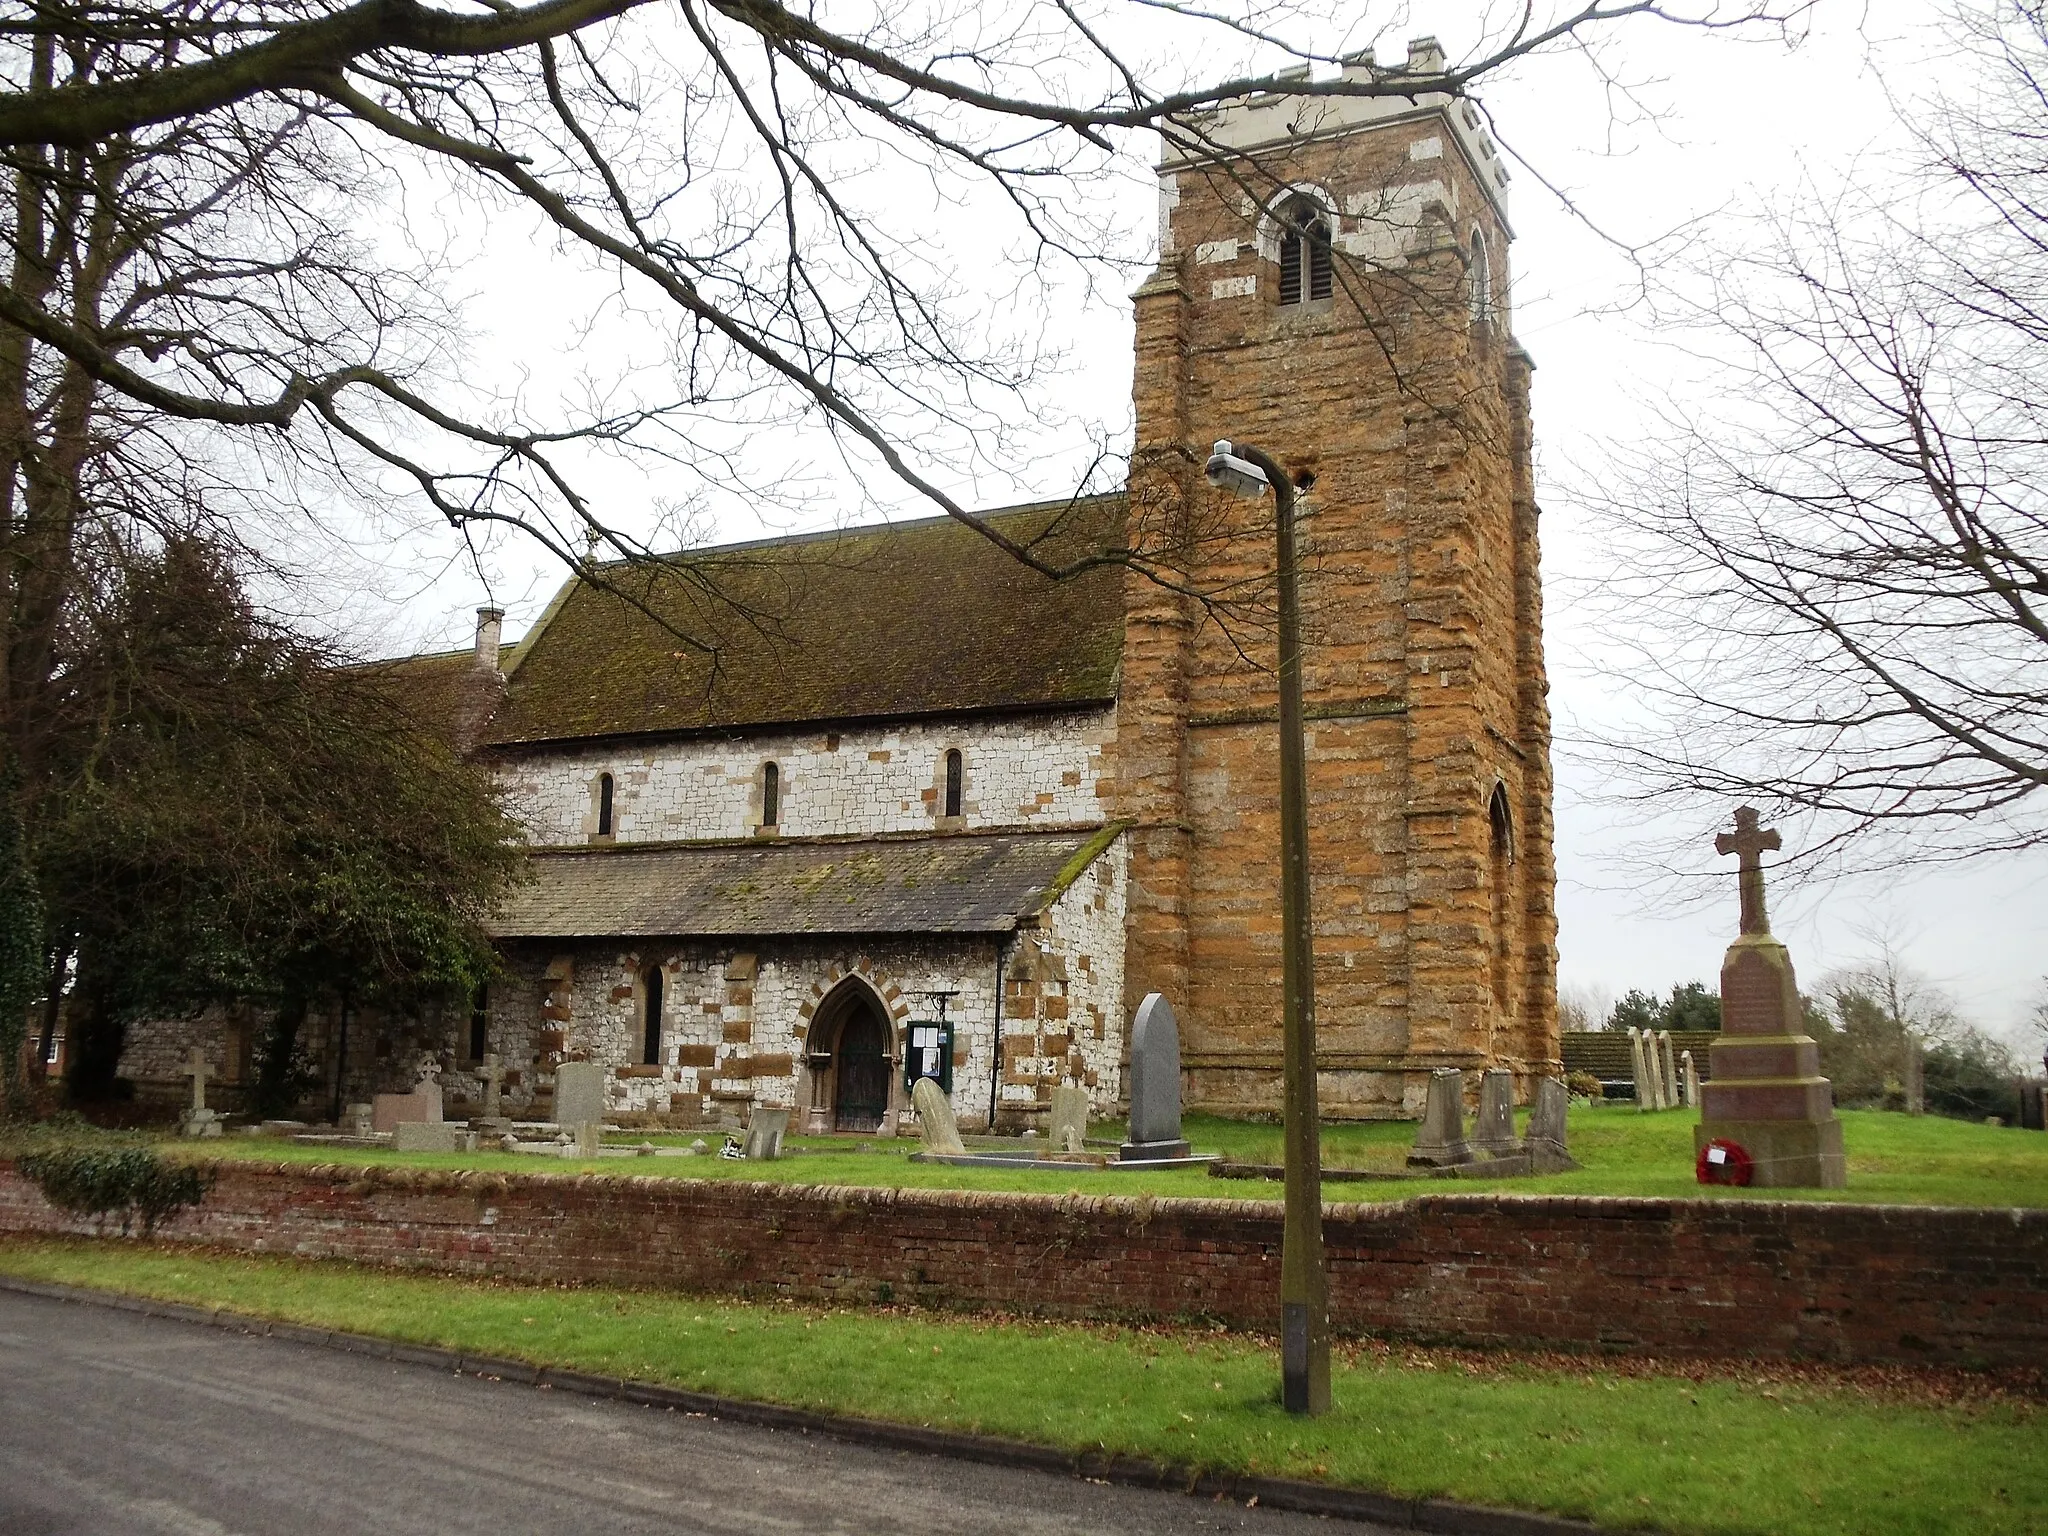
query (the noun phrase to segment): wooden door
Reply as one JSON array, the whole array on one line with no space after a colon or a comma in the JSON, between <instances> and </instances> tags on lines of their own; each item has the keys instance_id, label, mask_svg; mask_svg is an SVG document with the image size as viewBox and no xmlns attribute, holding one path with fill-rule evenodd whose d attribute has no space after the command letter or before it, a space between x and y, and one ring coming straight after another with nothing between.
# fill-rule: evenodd
<instances>
[{"instance_id":1,"label":"wooden door","mask_svg":"<svg viewBox=\"0 0 2048 1536\"><path fill-rule=\"evenodd\" d=\"M846 1020L842 1028L837 1052L835 1122L837 1130L861 1132L878 1130L888 1107L890 1064L887 1051L886 1025L871 1010L862 1009Z\"/></svg>"}]
</instances>

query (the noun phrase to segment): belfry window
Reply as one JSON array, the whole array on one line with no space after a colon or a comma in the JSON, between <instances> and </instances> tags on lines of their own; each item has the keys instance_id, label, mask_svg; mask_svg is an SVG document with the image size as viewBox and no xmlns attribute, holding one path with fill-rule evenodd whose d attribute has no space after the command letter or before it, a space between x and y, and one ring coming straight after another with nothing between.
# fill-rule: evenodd
<instances>
[{"instance_id":1,"label":"belfry window","mask_svg":"<svg viewBox=\"0 0 2048 1536\"><path fill-rule=\"evenodd\" d=\"M1290 200L1280 212L1279 305L1288 306L1331 298L1333 282L1330 226L1322 210L1310 197L1298 196Z\"/></svg>"},{"instance_id":2,"label":"belfry window","mask_svg":"<svg viewBox=\"0 0 2048 1536\"><path fill-rule=\"evenodd\" d=\"M1489 324L1494 317L1493 285L1488 248L1482 233L1475 229L1472 236L1469 264L1470 308L1471 318L1474 324Z\"/></svg>"},{"instance_id":3,"label":"belfry window","mask_svg":"<svg viewBox=\"0 0 2048 1536\"><path fill-rule=\"evenodd\" d=\"M962 815L963 789L963 754L957 749L948 749L944 755L943 816L956 819Z\"/></svg>"},{"instance_id":4,"label":"belfry window","mask_svg":"<svg viewBox=\"0 0 2048 1536\"><path fill-rule=\"evenodd\" d=\"M597 833L598 837L611 837L614 831L614 813L615 781L611 773L602 773L598 779Z\"/></svg>"},{"instance_id":5,"label":"belfry window","mask_svg":"<svg viewBox=\"0 0 2048 1536\"><path fill-rule=\"evenodd\" d=\"M646 968L643 981L644 1020L643 1065L661 1065L662 1025L664 1002L664 973L659 963Z\"/></svg>"},{"instance_id":6,"label":"belfry window","mask_svg":"<svg viewBox=\"0 0 2048 1536\"><path fill-rule=\"evenodd\" d=\"M780 794L778 765L772 761L763 764L761 781L761 825L765 828L773 828L779 824Z\"/></svg>"}]
</instances>

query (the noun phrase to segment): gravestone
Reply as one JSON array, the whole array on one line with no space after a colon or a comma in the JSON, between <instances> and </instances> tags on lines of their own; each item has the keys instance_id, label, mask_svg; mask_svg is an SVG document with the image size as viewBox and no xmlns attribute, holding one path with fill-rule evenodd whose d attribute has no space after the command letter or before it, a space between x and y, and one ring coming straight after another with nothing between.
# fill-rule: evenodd
<instances>
[{"instance_id":1,"label":"gravestone","mask_svg":"<svg viewBox=\"0 0 2048 1536\"><path fill-rule=\"evenodd\" d=\"M1537 1081L1526 1143L1534 1172L1540 1174L1571 1171L1580 1167L1567 1151L1567 1117L1570 1095L1567 1085L1557 1079L1545 1078Z\"/></svg>"},{"instance_id":2,"label":"gravestone","mask_svg":"<svg viewBox=\"0 0 2048 1536\"><path fill-rule=\"evenodd\" d=\"M1654 1037L1661 1104L1660 1108L1673 1109L1678 1107L1680 1102L1676 1060L1669 1030L1659 1030Z\"/></svg>"},{"instance_id":3,"label":"gravestone","mask_svg":"<svg viewBox=\"0 0 2048 1536\"><path fill-rule=\"evenodd\" d=\"M1145 1161L1189 1157L1191 1148L1181 1137L1181 1087L1177 1019L1168 1001L1159 992L1146 995L1136 1012L1131 1037L1129 1140L1119 1148L1120 1161Z\"/></svg>"},{"instance_id":4,"label":"gravestone","mask_svg":"<svg viewBox=\"0 0 2048 1536\"><path fill-rule=\"evenodd\" d=\"M593 1119L580 1121L575 1124L573 1141L569 1149L569 1155L585 1160L594 1159L601 1155L602 1135L603 1127L601 1121Z\"/></svg>"},{"instance_id":5,"label":"gravestone","mask_svg":"<svg viewBox=\"0 0 2048 1536\"><path fill-rule=\"evenodd\" d=\"M1681 1054L1681 1068L1686 1108L1699 1109L1701 1086L1696 1064L1689 1048Z\"/></svg>"},{"instance_id":6,"label":"gravestone","mask_svg":"<svg viewBox=\"0 0 2048 1536\"><path fill-rule=\"evenodd\" d=\"M1632 1026L1627 1031L1630 1043L1632 1083L1635 1103L1638 1112L1647 1112L1656 1109L1654 1084L1648 1065L1644 1039L1641 1031Z\"/></svg>"},{"instance_id":7,"label":"gravestone","mask_svg":"<svg viewBox=\"0 0 2048 1536\"><path fill-rule=\"evenodd\" d=\"M1463 1133L1463 1074L1457 1070L1445 1068L1434 1071L1429 1083L1424 1118L1407 1160L1411 1166L1444 1167L1472 1162L1476 1155Z\"/></svg>"},{"instance_id":8,"label":"gravestone","mask_svg":"<svg viewBox=\"0 0 2048 1536\"><path fill-rule=\"evenodd\" d=\"M751 1160L778 1160L782 1153L782 1142L787 1129L790 1113L787 1109L755 1106L751 1111L744 1144L744 1156Z\"/></svg>"},{"instance_id":9,"label":"gravestone","mask_svg":"<svg viewBox=\"0 0 2048 1536\"><path fill-rule=\"evenodd\" d=\"M348 1134L358 1138L367 1138L374 1134L374 1108L369 1102L359 1102L348 1105L345 1123Z\"/></svg>"},{"instance_id":10,"label":"gravestone","mask_svg":"<svg viewBox=\"0 0 2048 1536\"><path fill-rule=\"evenodd\" d=\"M1053 1088L1049 1119L1049 1134L1054 1151L1079 1153L1083 1150L1090 1104L1086 1090L1076 1085L1063 1085Z\"/></svg>"},{"instance_id":11,"label":"gravestone","mask_svg":"<svg viewBox=\"0 0 2048 1536\"><path fill-rule=\"evenodd\" d=\"M464 1152L477 1150L477 1136L463 1125L439 1121L402 1121L393 1126L391 1145L396 1152Z\"/></svg>"},{"instance_id":12,"label":"gravestone","mask_svg":"<svg viewBox=\"0 0 2048 1536\"><path fill-rule=\"evenodd\" d=\"M1524 1150L1514 1132L1514 1078L1512 1072L1502 1069L1492 1069L1482 1073L1478 1112L1470 1139L1475 1148L1490 1156L1509 1156Z\"/></svg>"},{"instance_id":13,"label":"gravestone","mask_svg":"<svg viewBox=\"0 0 2048 1536\"><path fill-rule=\"evenodd\" d=\"M502 1086L504 1071L499 1057L493 1053L487 1053L482 1060L482 1078L484 1086L483 1119L494 1121L502 1119Z\"/></svg>"},{"instance_id":14,"label":"gravestone","mask_svg":"<svg viewBox=\"0 0 2048 1536\"><path fill-rule=\"evenodd\" d=\"M1736 832L1716 837L1717 853L1739 855L1740 934L1727 951L1721 974L1722 1033L1710 1048L1711 1080L1702 1085L1702 1116L1695 1128L1696 1151L1716 1139L1742 1146L1753 1162L1753 1186L1842 1188L1847 1182L1841 1123L1835 1116L1830 1082L1819 1074L1818 1045L1804 1030L1800 998L1789 951L1769 933L1760 853L1781 847L1777 831L1759 828L1756 810L1743 806L1735 813Z\"/></svg>"},{"instance_id":15,"label":"gravestone","mask_svg":"<svg viewBox=\"0 0 2048 1536\"><path fill-rule=\"evenodd\" d=\"M379 1094L373 1096L372 1109L373 1129L377 1132L392 1132L401 1123L441 1123L443 1119L442 1095L435 1064L429 1060L421 1063L419 1078L411 1092L404 1094Z\"/></svg>"},{"instance_id":16,"label":"gravestone","mask_svg":"<svg viewBox=\"0 0 2048 1536\"><path fill-rule=\"evenodd\" d=\"M553 1118L556 1124L571 1128L587 1123L602 1124L606 1113L605 1069L600 1063L584 1061L565 1061L556 1068Z\"/></svg>"},{"instance_id":17,"label":"gravestone","mask_svg":"<svg viewBox=\"0 0 2048 1536\"><path fill-rule=\"evenodd\" d=\"M920 1077L912 1088L913 1105L918 1118L924 1151L928 1154L960 1156L966 1154L950 1104L935 1079Z\"/></svg>"},{"instance_id":18,"label":"gravestone","mask_svg":"<svg viewBox=\"0 0 2048 1536\"><path fill-rule=\"evenodd\" d=\"M203 1050L194 1046L189 1053L186 1073L192 1080L192 1101L182 1116L180 1124L182 1135L198 1138L222 1136L221 1116L206 1105L205 1086L210 1073Z\"/></svg>"}]
</instances>

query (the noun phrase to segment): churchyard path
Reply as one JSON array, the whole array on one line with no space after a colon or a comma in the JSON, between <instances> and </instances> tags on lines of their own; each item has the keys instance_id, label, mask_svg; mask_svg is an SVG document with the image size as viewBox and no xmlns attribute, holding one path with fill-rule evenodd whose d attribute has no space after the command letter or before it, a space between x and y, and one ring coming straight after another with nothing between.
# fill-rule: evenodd
<instances>
[{"instance_id":1,"label":"churchyard path","mask_svg":"<svg viewBox=\"0 0 2048 1536\"><path fill-rule=\"evenodd\" d=\"M1194 1500L1179 1494L1094 1484L1043 1472L992 1467L711 1420L159 1319L0 1291L0 1526L9 1536L315 1536L325 1532L638 1536L642 1533L971 1536L1146 1536L1150 1533L1343 1531L1368 1536L1385 1528Z\"/></svg>"}]
</instances>

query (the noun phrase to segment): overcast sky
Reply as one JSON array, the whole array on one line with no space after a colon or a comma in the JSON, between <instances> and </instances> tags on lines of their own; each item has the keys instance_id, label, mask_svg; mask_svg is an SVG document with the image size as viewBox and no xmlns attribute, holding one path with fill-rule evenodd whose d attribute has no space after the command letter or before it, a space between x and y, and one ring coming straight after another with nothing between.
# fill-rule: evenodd
<instances>
[{"instance_id":1,"label":"overcast sky","mask_svg":"<svg viewBox=\"0 0 2048 1536\"><path fill-rule=\"evenodd\" d=\"M1598 469L1603 440L1628 438L1645 400L1681 376L1667 345L1625 306L1633 271L1608 241L1636 244L1732 206L1850 174L1884 175L1891 117L1881 80L1907 95L1951 67L1932 5L1886 0L1875 17L1857 0L1821 0L1810 35L1793 51L1634 24L1617 37L1607 62L1642 89L1636 101L1619 109L1570 61L1536 62L1484 92L1506 142L1582 210L1576 217L1527 170L1514 183L1516 333L1536 359L1535 406L1550 613L1546 635L1559 737L1557 842L1562 983L1605 995L1713 977L1734 926L1734 882L1705 908L1667 910L1621 882L1610 856L1642 836L1589 796L1593 776L1573 753L1579 727L1604 719L1609 701L1576 667L1585 621L1564 598L1572 579L1599 578L1601 555L1572 504L1570 486ZM2048 857L1778 893L1772 915L1805 980L1865 957L1887 935L1912 965L1951 990L1969 1018L2013 1039L2048 967ZM521 634L559 583L559 571L531 549L502 539L487 546L488 590L450 537L395 522L370 528L329 574L352 591L343 627L356 643L385 652L465 643L474 606L488 594L510 610L510 634ZM580 294L601 296L602 284L579 286L508 220L462 242L471 332L465 367L488 374L528 369L552 347L566 370L602 358L605 341L579 330ZM1130 356L1129 308L1112 282L1091 298L1074 284L1047 331L1072 354L1061 397L1121 446L1128 443ZM789 455L815 489L807 510L762 524L728 504L699 508L693 526L704 535L743 539L784 527L871 520L875 504L846 482L829 452L794 444ZM606 516L638 528L690 504L685 476L612 465L596 471ZM987 503L1070 490L1079 459L1072 430L1040 458L1026 450L1010 476L955 477L949 483ZM1150 226L1153 191L1141 154L1103 195L1131 230ZM1454 57L1460 50L1459 5L1430 5L1426 13ZM907 189L903 219L944 221ZM963 273L975 272L987 252L949 246ZM884 486L874 493L884 505L924 514ZM1146 254L1131 246L1130 286Z\"/></svg>"}]
</instances>

